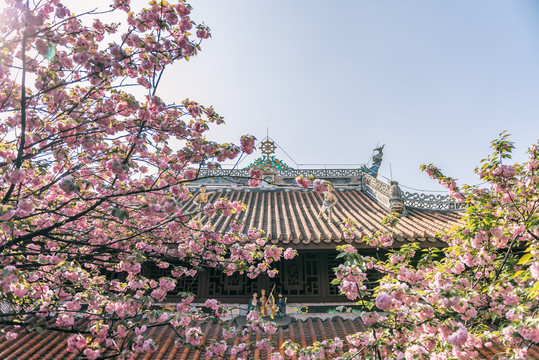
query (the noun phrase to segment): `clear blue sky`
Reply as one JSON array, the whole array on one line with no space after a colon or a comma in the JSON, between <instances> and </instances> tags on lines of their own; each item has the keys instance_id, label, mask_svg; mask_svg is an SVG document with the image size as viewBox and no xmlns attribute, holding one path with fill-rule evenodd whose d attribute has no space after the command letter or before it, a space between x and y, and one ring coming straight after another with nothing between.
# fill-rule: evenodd
<instances>
[{"instance_id":1,"label":"clear blue sky","mask_svg":"<svg viewBox=\"0 0 539 360\"><path fill-rule=\"evenodd\" d=\"M215 108L228 121L226 126L212 130L213 139L220 141L237 140L241 134L250 133L261 139L268 133L297 163L366 163L377 144L386 144L381 174L389 177L391 164L393 178L408 186L424 189L441 189L418 169L421 163L435 163L448 174L468 183L478 183L472 169L489 153L489 143L504 129L513 135L518 160L523 160L525 149L539 138L539 0L425 0L273 1L232 0L222 1L194 0L192 18L211 27L213 37L202 44L203 51L189 62L176 65L166 76L160 96L171 102L188 97ZM283 153L277 153L286 163L293 164Z\"/></svg>"}]
</instances>

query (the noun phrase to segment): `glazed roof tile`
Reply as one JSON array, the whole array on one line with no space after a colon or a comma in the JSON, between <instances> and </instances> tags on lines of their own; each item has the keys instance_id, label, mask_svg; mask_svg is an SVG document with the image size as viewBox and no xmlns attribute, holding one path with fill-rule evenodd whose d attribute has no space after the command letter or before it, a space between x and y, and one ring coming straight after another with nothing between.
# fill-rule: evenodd
<instances>
[{"instance_id":1,"label":"glazed roof tile","mask_svg":"<svg viewBox=\"0 0 539 360\"><path fill-rule=\"evenodd\" d=\"M334 207L333 215L334 223L318 216L324 198L313 191L295 188L285 188L263 189L259 188L225 189L208 189L210 203L222 197L232 201L240 201L247 205L246 210L231 217L219 215L201 217L201 222L213 224L217 230L223 232L228 231L232 219L243 222L246 229L255 227L264 230L271 243L278 245L299 248L333 248L337 245L346 243L341 231L341 221L348 219L354 220L357 228L353 242L358 247L369 247L361 241L363 236L371 235L382 227L382 219L389 215L389 211L383 206L355 187L337 189L334 193L338 201ZM394 247L416 241L425 246L444 246L438 234L458 223L462 216L460 211L443 211L409 208L407 216L401 217L395 228L389 228L394 237ZM184 213L192 213L198 210L196 205L190 201L183 208Z\"/></svg>"},{"instance_id":2,"label":"glazed roof tile","mask_svg":"<svg viewBox=\"0 0 539 360\"><path fill-rule=\"evenodd\" d=\"M284 350L280 347L286 340L290 340L304 347L310 346L314 343L338 337L343 340L349 335L366 330L360 318L352 319L344 319L340 317L327 318L323 320L315 316L302 321L292 322L288 327L280 328L272 335L261 331L251 332L247 342L270 338L274 347L274 351L279 351L284 357ZM15 340L7 340L4 335L0 337L0 358L7 360L45 360L49 359L62 360L76 360L84 358L79 354L67 352L67 340L71 334L62 333L46 330L40 333L35 332L27 333L22 327L15 330L19 334ZM202 351L176 343L177 335L169 326L159 326L149 329L149 336L156 340L158 347L156 351L151 353L137 353L134 358L140 360L187 360L210 359ZM203 338L201 348L212 340L222 340L221 326L211 320L202 326ZM496 343L478 350L483 359L492 359L504 352L504 348ZM270 354L265 351L257 350L250 354L249 359L260 360L270 359ZM528 359L535 359L539 358L536 346L529 349ZM228 345L239 345L239 338L228 340ZM6 331L13 330L13 327L5 326L2 330ZM295 357L286 357L286 359L295 359ZM346 344L345 350L349 348Z\"/></svg>"}]
</instances>

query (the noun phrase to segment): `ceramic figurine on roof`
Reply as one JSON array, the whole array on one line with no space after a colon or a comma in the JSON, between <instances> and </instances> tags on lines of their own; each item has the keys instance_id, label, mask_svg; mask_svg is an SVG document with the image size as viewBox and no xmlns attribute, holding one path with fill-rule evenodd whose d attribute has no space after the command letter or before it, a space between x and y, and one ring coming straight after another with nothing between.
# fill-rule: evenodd
<instances>
[{"instance_id":1,"label":"ceramic figurine on roof","mask_svg":"<svg viewBox=\"0 0 539 360\"><path fill-rule=\"evenodd\" d=\"M259 301L257 298L257 294L258 293L254 292L248 304L248 311L259 311L260 302Z\"/></svg>"},{"instance_id":2,"label":"ceramic figurine on roof","mask_svg":"<svg viewBox=\"0 0 539 360\"><path fill-rule=\"evenodd\" d=\"M333 208L334 206L338 201L337 197L333 194L334 186L330 183L329 182L327 189L323 194L324 194L324 200L320 209L319 216L321 219L326 212L328 213L327 219L331 222L333 222Z\"/></svg>"},{"instance_id":3,"label":"ceramic figurine on roof","mask_svg":"<svg viewBox=\"0 0 539 360\"><path fill-rule=\"evenodd\" d=\"M383 158L383 149L385 145L381 145L373 150L378 152L372 157L372 164L369 169L365 166L362 166L362 170L364 171L368 174L376 178Z\"/></svg>"},{"instance_id":4,"label":"ceramic figurine on roof","mask_svg":"<svg viewBox=\"0 0 539 360\"><path fill-rule=\"evenodd\" d=\"M390 196L389 201L390 211L398 213L402 215L406 216L407 214L404 204L403 193L399 186L397 181L390 181Z\"/></svg>"},{"instance_id":5,"label":"ceramic figurine on roof","mask_svg":"<svg viewBox=\"0 0 539 360\"><path fill-rule=\"evenodd\" d=\"M264 289L261 290L261 295L259 299L259 307L261 316L266 316L268 315L267 306L267 302L268 300L266 296L265 297L266 290Z\"/></svg>"},{"instance_id":6,"label":"ceramic figurine on roof","mask_svg":"<svg viewBox=\"0 0 539 360\"><path fill-rule=\"evenodd\" d=\"M197 212L198 212L197 216L197 220L199 221L201 220L202 212L204 211L204 207L205 205L208 201L209 196L210 196L215 193L213 192L206 192L206 187L207 186L203 185L200 188L200 192L193 200L193 201L197 206Z\"/></svg>"},{"instance_id":7,"label":"ceramic figurine on roof","mask_svg":"<svg viewBox=\"0 0 539 360\"><path fill-rule=\"evenodd\" d=\"M275 299L273 293L274 293L275 285L274 285L268 297L266 299L265 293L265 289L261 289L260 308L260 314L263 316L267 316L271 318L272 319L274 319L274 316L278 313L279 309L277 303L276 305Z\"/></svg>"},{"instance_id":8,"label":"ceramic figurine on roof","mask_svg":"<svg viewBox=\"0 0 539 360\"><path fill-rule=\"evenodd\" d=\"M278 318L283 319L286 315L286 304L287 298L285 297L284 299L281 293L279 293L277 303L278 310L277 315Z\"/></svg>"},{"instance_id":9,"label":"ceramic figurine on roof","mask_svg":"<svg viewBox=\"0 0 539 360\"><path fill-rule=\"evenodd\" d=\"M275 301L275 299L272 292L271 294L270 292L267 303L267 315L269 315L271 319L275 319L274 318L278 311L278 307Z\"/></svg>"}]
</instances>

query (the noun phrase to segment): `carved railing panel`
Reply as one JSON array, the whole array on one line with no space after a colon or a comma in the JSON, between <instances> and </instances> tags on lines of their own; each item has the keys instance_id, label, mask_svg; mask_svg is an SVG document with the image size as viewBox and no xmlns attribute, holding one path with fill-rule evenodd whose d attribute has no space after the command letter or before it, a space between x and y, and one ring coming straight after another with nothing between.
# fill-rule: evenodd
<instances>
[{"instance_id":1,"label":"carved railing panel","mask_svg":"<svg viewBox=\"0 0 539 360\"><path fill-rule=\"evenodd\" d=\"M367 174L363 174L364 184L363 182L365 192L387 208L389 209L390 186L371 176Z\"/></svg>"},{"instance_id":2,"label":"carved railing panel","mask_svg":"<svg viewBox=\"0 0 539 360\"><path fill-rule=\"evenodd\" d=\"M310 175L316 178L326 179L329 178L360 178L363 176L363 172L359 169L290 169L286 170L279 170L276 175L282 178L294 178L301 175L308 176Z\"/></svg>"},{"instance_id":3,"label":"carved railing panel","mask_svg":"<svg viewBox=\"0 0 539 360\"><path fill-rule=\"evenodd\" d=\"M316 178L361 178L365 172L359 169L278 169L276 175L282 178L294 178L300 175L308 176L310 175ZM218 169L214 170L202 169L199 172L199 177L249 177L249 169Z\"/></svg>"},{"instance_id":4,"label":"carved railing panel","mask_svg":"<svg viewBox=\"0 0 539 360\"><path fill-rule=\"evenodd\" d=\"M218 169L214 170L202 169L199 172L198 176L199 178L208 177L249 177L249 169Z\"/></svg>"},{"instance_id":5,"label":"carved railing panel","mask_svg":"<svg viewBox=\"0 0 539 360\"><path fill-rule=\"evenodd\" d=\"M462 209L465 207L463 204L459 204L448 195L441 195L427 194L404 192L404 200L405 206L428 209L437 210L453 210Z\"/></svg>"},{"instance_id":6,"label":"carved railing panel","mask_svg":"<svg viewBox=\"0 0 539 360\"><path fill-rule=\"evenodd\" d=\"M13 309L11 304L6 301L0 301L0 313L3 314L8 314L13 313Z\"/></svg>"},{"instance_id":7,"label":"carved railing panel","mask_svg":"<svg viewBox=\"0 0 539 360\"><path fill-rule=\"evenodd\" d=\"M365 185L367 186L374 191L380 192L381 193L387 196L389 196L390 192L390 186L379 180L369 175L365 174L364 175Z\"/></svg>"},{"instance_id":8,"label":"carved railing panel","mask_svg":"<svg viewBox=\"0 0 539 360\"><path fill-rule=\"evenodd\" d=\"M447 211L463 209L465 207L463 204L459 204L448 195L441 195L405 192L403 194L404 205L407 207L419 208L423 209ZM389 208L389 202L391 191L391 186L369 175L364 174L364 188L365 192Z\"/></svg>"}]
</instances>

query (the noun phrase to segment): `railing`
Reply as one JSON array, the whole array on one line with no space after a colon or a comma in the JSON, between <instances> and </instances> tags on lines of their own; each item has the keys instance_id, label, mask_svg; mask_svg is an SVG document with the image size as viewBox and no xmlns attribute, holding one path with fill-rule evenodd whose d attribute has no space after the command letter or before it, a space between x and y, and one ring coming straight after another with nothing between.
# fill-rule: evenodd
<instances>
[{"instance_id":1,"label":"railing","mask_svg":"<svg viewBox=\"0 0 539 360\"><path fill-rule=\"evenodd\" d=\"M198 178L213 177L249 177L249 169L220 169L212 170L202 169L199 171Z\"/></svg>"},{"instance_id":2,"label":"railing","mask_svg":"<svg viewBox=\"0 0 539 360\"><path fill-rule=\"evenodd\" d=\"M310 175L316 178L326 179L327 178L356 178L360 179L364 174L362 170L358 169L285 169L281 170L277 170L277 175L282 178L294 178L300 175L308 176ZM249 169L219 169L213 170L201 169L199 172L199 177L249 177Z\"/></svg>"},{"instance_id":3,"label":"railing","mask_svg":"<svg viewBox=\"0 0 539 360\"><path fill-rule=\"evenodd\" d=\"M286 170L279 170L277 174L282 178L294 178L300 175L308 176L310 175L316 178L324 179L339 178L354 178L361 179L364 173L359 169L288 169Z\"/></svg>"},{"instance_id":4,"label":"railing","mask_svg":"<svg viewBox=\"0 0 539 360\"><path fill-rule=\"evenodd\" d=\"M442 195L426 194L405 192L403 197L405 206L411 207L428 209L437 210L453 210L462 209L465 207L463 204L459 204L448 195Z\"/></svg>"}]
</instances>

